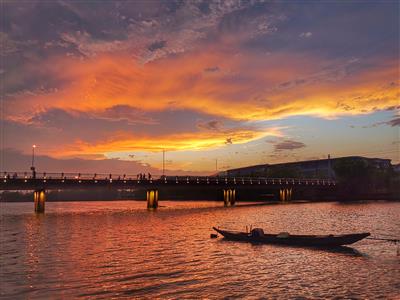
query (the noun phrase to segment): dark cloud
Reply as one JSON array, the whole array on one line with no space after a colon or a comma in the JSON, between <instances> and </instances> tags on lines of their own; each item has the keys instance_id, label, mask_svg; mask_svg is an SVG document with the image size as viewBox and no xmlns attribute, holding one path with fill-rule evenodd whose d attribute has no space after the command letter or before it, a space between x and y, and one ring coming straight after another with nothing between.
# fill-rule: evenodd
<instances>
[{"instance_id":1,"label":"dark cloud","mask_svg":"<svg viewBox=\"0 0 400 300\"><path fill-rule=\"evenodd\" d=\"M246 42L246 47L274 52L279 51L287 51L306 52L325 57L334 58L359 56L368 57L377 54L394 58L398 57L399 46L398 41L399 31L398 20L399 2L389 2L382 3L369 2L361 7L356 2L339 2L321 3L313 2L306 6L296 2L286 2L280 5L272 6L276 12L284 12L286 19L279 24L277 34L270 35L268 39L254 39Z\"/></svg>"},{"instance_id":2,"label":"dark cloud","mask_svg":"<svg viewBox=\"0 0 400 300\"><path fill-rule=\"evenodd\" d=\"M44 111L38 112L30 118L26 123L34 125L41 127L47 127L49 128L53 127L58 128L62 128L64 124L73 123L82 113L76 113L79 115L74 115L68 112L61 109L52 109Z\"/></svg>"},{"instance_id":3,"label":"dark cloud","mask_svg":"<svg viewBox=\"0 0 400 300\"><path fill-rule=\"evenodd\" d=\"M232 144L233 144L232 138L227 138L225 142L225 144L229 145Z\"/></svg>"},{"instance_id":4,"label":"dark cloud","mask_svg":"<svg viewBox=\"0 0 400 300\"><path fill-rule=\"evenodd\" d=\"M389 106L391 107L388 107L385 109L389 111L400 110L400 106Z\"/></svg>"},{"instance_id":5,"label":"dark cloud","mask_svg":"<svg viewBox=\"0 0 400 300\"><path fill-rule=\"evenodd\" d=\"M207 72L212 73L220 71L219 67L217 66L212 66L214 67L209 67L204 69L204 72Z\"/></svg>"},{"instance_id":6,"label":"dark cloud","mask_svg":"<svg viewBox=\"0 0 400 300\"><path fill-rule=\"evenodd\" d=\"M84 112L78 111L58 109L52 109L39 111L25 122L20 124L20 126L27 126L38 129L53 128L65 132L66 136L70 135L85 140L89 137L93 137L123 130L126 131L139 132L150 135L159 135L192 131L200 129L204 129L212 131L217 131L221 130L223 125L222 121L217 120L203 121L194 121L209 117L208 115L189 110L171 110L151 112L125 105L116 105L104 110ZM241 122L228 122L229 125L239 127Z\"/></svg>"},{"instance_id":7,"label":"dark cloud","mask_svg":"<svg viewBox=\"0 0 400 300\"><path fill-rule=\"evenodd\" d=\"M3 71L2 80L2 84L0 87L0 93L4 96L6 101L23 93L25 93L31 96L47 93L55 92L65 86L68 82L61 76L54 76L52 71L42 63L41 65L41 61L32 57L30 63L27 59L17 57L9 57L1 61L1 67Z\"/></svg>"},{"instance_id":8,"label":"dark cloud","mask_svg":"<svg viewBox=\"0 0 400 300\"><path fill-rule=\"evenodd\" d=\"M126 121L130 124L140 124L138 123L145 124L154 125L159 123L155 119L150 117L147 113L139 109L125 105L116 105L106 109L101 113L94 114L94 117L107 119L115 121Z\"/></svg>"},{"instance_id":9,"label":"dark cloud","mask_svg":"<svg viewBox=\"0 0 400 300\"><path fill-rule=\"evenodd\" d=\"M305 79L297 79L296 81L295 79L295 84L298 85L303 84L307 82Z\"/></svg>"},{"instance_id":10,"label":"dark cloud","mask_svg":"<svg viewBox=\"0 0 400 300\"><path fill-rule=\"evenodd\" d=\"M51 53L65 54L72 53L87 56L93 56L104 52L127 51L139 58L143 63L169 55L183 52L196 46L198 41L215 36L220 23L225 23L230 14L248 11L245 17L237 25L252 36L270 31L271 20L264 16L265 11L261 11L254 16L256 4L245 1L161 1L113 1L93 3L78 1L47 1L33 0L28 2L5 2L2 8L5 12L2 21L3 35L8 37L6 45L2 55L9 55L21 50L32 55L44 58ZM29 47L27 40L37 43L39 47ZM158 49L163 49L162 53L156 53ZM235 28L231 28L233 34L236 33Z\"/></svg>"},{"instance_id":11,"label":"dark cloud","mask_svg":"<svg viewBox=\"0 0 400 300\"><path fill-rule=\"evenodd\" d=\"M378 122L371 124L373 125L367 125L361 127L363 128L372 128L384 125L385 126L389 126L393 127L400 126L400 117L397 116L388 121Z\"/></svg>"},{"instance_id":12,"label":"dark cloud","mask_svg":"<svg viewBox=\"0 0 400 300\"><path fill-rule=\"evenodd\" d=\"M197 127L200 129L204 129L213 131L217 131L221 130L223 125L221 121L216 120L213 120L209 121L198 121L197 123Z\"/></svg>"},{"instance_id":13,"label":"dark cloud","mask_svg":"<svg viewBox=\"0 0 400 300\"><path fill-rule=\"evenodd\" d=\"M345 61L339 64L337 62L324 66L320 71L316 72L305 77L301 77L288 81L283 82L272 88L270 91L290 89L293 88L297 88L303 85L320 84L339 81L361 70L364 66L359 59L354 58ZM350 110L354 109L339 102L338 103L338 107L341 107L346 110Z\"/></svg>"},{"instance_id":14,"label":"dark cloud","mask_svg":"<svg viewBox=\"0 0 400 300\"><path fill-rule=\"evenodd\" d=\"M391 127L400 126L400 117L397 117L385 123L388 125L393 126Z\"/></svg>"},{"instance_id":15,"label":"dark cloud","mask_svg":"<svg viewBox=\"0 0 400 300\"><path fill-rule=\"evenodd\" d=\"M303 143L298 141L286 139L287 140L279 141L266 141L269 143L273 144L274 148L274 152L289 151L290 151L303 148L307 146Z\"/></svg>"},{"instance_id":16,"label":"dark cloud","mask_svg":"<svg viewBox=\"0 0 400 300\"><path fill-rule=\"evenodd\" d=\"M282 83L278 86L285 88L285 87L289 87L292 83L293 82L286 82Z\"/></svg>"},{"instance_id":17,"label":"dark cloud","mask_svg":"<svg viewBox=\"0 0 400 300\"><path fill-rule=\"evenodd\" d=\"M152 52L155 51L162 49L166 46L167 42L165 41L158 41L153 43L148 46L148 50Z\"/></svg>"},{"instance_id":18,"label":"dark cloud","mask_svg":"<svg viewBox=\"0 0 400 300\"><path fill-rule=\"evenodd\" d=\"M235 10L228 14L225 14L218 25L218 33L222 35L231 36L236 36L242 43L251 40L257 37L273 33L277 31L277 25L281 23L284 18L283 10L278 11L276 5L272 4L268 4L258 2L250 5L242 5L240 9ZM243 1L242 4L248 4L252 2Z\"/></svg>"}]
</instances>

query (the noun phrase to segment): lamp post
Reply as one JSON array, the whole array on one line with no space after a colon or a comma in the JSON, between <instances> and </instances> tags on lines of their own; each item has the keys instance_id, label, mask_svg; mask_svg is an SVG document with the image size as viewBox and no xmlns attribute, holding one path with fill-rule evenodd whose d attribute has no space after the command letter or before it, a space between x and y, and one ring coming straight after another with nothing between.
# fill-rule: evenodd
<instances>
[{"instance_id":1,"label":"lamp post","mask_svg":"<svg viewBox=\"0 0 400 300\"><path fill-rule=\"evenodd\" d=\"M34 150L35 152L36 145L33 145L32 148L32 167L34 167Z\"/></svg>"},{"instance_id":2,"label":"lamp post","mask_svg":"<svg viewBox=\"0 0 400 300\"><path fill-rule=\"evenodd\" d=\"M34 165L34 157L36 145L32 145L32 163L31 167L32 173L32 178L35 179L36 177L36 173Z\"/></svg>"},{"instance_id":3,"label":"lamp post","mask_svg":"<svg viewBox=\"0 0 400 300\"><path fill-rule=\"evenodd\" d=\"M165 149L163 149L163 164L162 175L165 176Z\"/></svg>"}]
</instances>

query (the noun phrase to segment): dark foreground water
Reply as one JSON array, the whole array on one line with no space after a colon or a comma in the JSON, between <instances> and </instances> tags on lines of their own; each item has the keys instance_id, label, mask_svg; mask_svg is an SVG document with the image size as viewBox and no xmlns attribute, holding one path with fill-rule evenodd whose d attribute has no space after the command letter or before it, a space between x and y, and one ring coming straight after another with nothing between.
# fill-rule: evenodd
<instances>
[{"instance_id":1,"label":"dark foreground water","mask_svg":"<svg viewBox=\"0 0 400 300\"><path fill-rule=\"evenodd\" d=\"M163 207L152 213L144 209L146 202L74 202L46 203L46 215L33 215L33 203L1 203L0 270L1 299L29 299L69 299L74 297L111 299L120 297L145 299L166 298L202 298L299 299L342 298L365 299L400 299L400 256L396 256L396 245L365 240L354 245L352 250L339 252L230 242L220 239L210 239L211 227L215 225L235 229L244 229L244 225L260 226L271 232L282 232L319 234L330 233L349 233L367 230L377 236L389 235L400 237L400 203L372 203L350 204L328 203L293 204L223 208L221 203L211 202L162 202Z\"/></svg>"}]
</instances>

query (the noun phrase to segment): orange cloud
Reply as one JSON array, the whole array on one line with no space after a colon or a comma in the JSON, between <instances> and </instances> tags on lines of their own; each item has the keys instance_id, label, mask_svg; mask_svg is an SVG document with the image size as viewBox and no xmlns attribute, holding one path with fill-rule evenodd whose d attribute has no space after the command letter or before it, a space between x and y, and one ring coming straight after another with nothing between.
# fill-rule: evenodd
<instances>
[{"instance_id":1,"label":"orange cloud","mask_svg":"<svg viewBox=\"0 0 400 300\"><path fill-rule=\"evenodd\" d=\"M57 90L49 92L26 93L15 95L6 110L6 115L9 119L18 120L28 119L32 112L54 108L96 112L100 112L116 105L127 105L149 111L158 111L168 109L189 109L237 120L267 120L302 114L330 117L343 114L361 114L399 104L398 73L395 62L380 62L367 69L347 74L346 68L358 66L359 62L345 62L322 72L318 69L322 62L315 58L285 54L262 57L253 57L249 54L235 55L231 53L225 54L211 50L203 52L191 52L186 54L141 65L126 56L103 56L81 61L73 58L53 58L47 65L37 67L46 69L41 71L58 77L59 81L65 84ZM218 66L218 71L210 73L203 71L211 66Z\"/></svg>"},{"instance_id":2,"label":"orange cloud","mask_svg":"<svg viewBox=\"0 0 400 300\"><path fill-rule=\"evenodd\" d=\"M267 129L263 130L257 129L252 129L241 128L237 129L220 131L203 131L191 133L174 134L163 136L146 136L134 135L123 132L118 133L111 138L95 143L89 143L82 141L78 141L70 146L65 146L61 149L49 149L48 154L55 157L77 156L83 153L86 155L96 155L111 152L142 151L152 151L156 152L164 150L170 151L189 150L202 150L221 147L227 144L243 144L268 136L280 136L282 135L278 128Z\"/></svg>"},{"instance_id":3,"label":"orange cloud","mask_svg":"<svg viewBox=\"0 0 400 300\"><path fill-rule=\"evenodd\" d=\"M221 46L217 52L213 47L200 52L195 51L154 61L144 65L138 64L128 56L117 56L107 55L94 57L84 60L68 57L54 57L41 66L31 66L31 71L39 71L55 77L60 83L60 88L49 91L36 91L11 95L4 106L6 119L27 123L35 113L55 108L71 111L90 112L94 117L103 115L105 111L118 105L125 105L145 111L160 111L178 109L186 109L234 120L254 121L276 119L296 115L315 115L327 118L332 118L341 115L363 114L399 105L399 80L396 61L375 61L367 68L363 67L363 63L355 60L327 64L315 57L285 53L263 56L247 53L233 53ZM161 149L174 150L195 150L219 147L232 138L234 143L246 143L277 132L272 132L251 128L217 132L189 132L185 134L155 136L149 137L130 134L113 134L112 138L98 142L88 143L82 141L61 150L49 150L53 156L68 156L82 154L102 154L113 151L157 151Z\"/></svg>"}]
</instances>

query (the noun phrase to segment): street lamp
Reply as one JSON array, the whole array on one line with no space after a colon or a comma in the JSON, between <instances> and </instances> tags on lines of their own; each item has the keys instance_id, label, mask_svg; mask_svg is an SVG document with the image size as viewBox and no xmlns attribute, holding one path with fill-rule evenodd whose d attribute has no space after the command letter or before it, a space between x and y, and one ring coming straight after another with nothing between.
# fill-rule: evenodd
<instances>
[{"instance_id":1,"label":"street lamp","mask_svg":"<svg viewBox=\"0 0 400 300\"><path fill-rule=\"evenodd\" d=\"M34 153L36 146L37 145L32 145L32 165L30 166L34 167Z\"/></svg>"},{"instance_id":2,"label":"street lamp","mask_svg":"<svg viewBox=\"0 0 400 300\"><path fill-rule=\"evenodd\" d=\"M34 153L36 146L37 145L32 145L32 163L31 167L32 173L32 178L35 179L36 177L36 173L34 165Z\"/></svg>"},{"instance_id":3,"label":"street lamp","mask_svg":"<svg viewBox=\"0 0 400 300\"><path fill-rule=\"evenodd\" d=\"M165 149L163 149L163 159L162 172L163 178L165 175Z\"/></svg>"}]
</instances>

